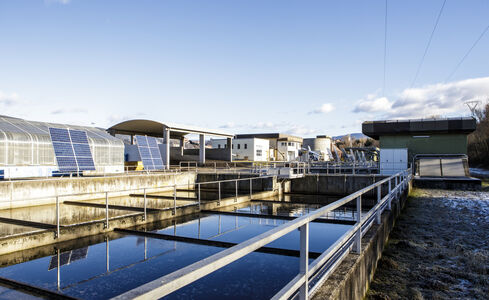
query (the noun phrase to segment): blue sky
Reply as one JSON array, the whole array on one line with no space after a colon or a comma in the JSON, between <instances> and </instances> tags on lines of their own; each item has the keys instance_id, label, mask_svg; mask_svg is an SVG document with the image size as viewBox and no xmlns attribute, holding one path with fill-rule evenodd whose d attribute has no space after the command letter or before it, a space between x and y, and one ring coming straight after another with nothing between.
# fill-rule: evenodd
<instances>
[{"instance_id":1,"label":"blue sky","mask_svg":"<svg viewBox=\"0 0 489 300\"><path fill-rule=\"evenodd\" d=\"M489 0L447 1L418 78L412 89L411 85L443 1L388 1L386 88L383 92L384 23L385 1L210 1L134 1L44 0L14 1L0 0L0 113L29 119L106 127L126 119L143 118L222 129L235 133L280 131L308 137L320 134L334 135L361 131L361 122L370 119L467 115L464 100L489 96L489 32L484 36L452 77L446 78L489 23Z\"/></svg>"}]
</instances>

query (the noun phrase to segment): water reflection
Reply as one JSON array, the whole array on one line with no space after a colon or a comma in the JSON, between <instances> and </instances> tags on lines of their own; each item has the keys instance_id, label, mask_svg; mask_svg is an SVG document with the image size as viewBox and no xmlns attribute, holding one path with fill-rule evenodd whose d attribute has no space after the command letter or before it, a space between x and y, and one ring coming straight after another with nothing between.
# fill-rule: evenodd
<instances>
[{"instance_id":1,"label":"water reflection","mask_svg":"<svg viewBox=\"0 0 489 300\"><path fill-rule=\"evenodd\" d=\"M81 298L90 299L99 299L112 297L221 251L222 248L138 236L114 234L90 238L90 240L60 244L53 254L38 256L31 254L33 258L20 263L0 268L0 276L16 280ZM188 286L170 295L169 298L184 298L215 299L232 297L238 299L262 299L269 298L298 273L298 258L274 254L257 253L255 252ZM144 225L145 230L159 232L167 234L238 243L286 222L284 220L205 214L189 217L183 218L176 222L164 222ZM320 251L325 249L350 227L343 225L313 223L311 227L311 251ZM267 246L287 249L298 249L299 241L299 231L294 231ZM1 260L8 257L2 255Z\"/></svg>"}]
</instances>

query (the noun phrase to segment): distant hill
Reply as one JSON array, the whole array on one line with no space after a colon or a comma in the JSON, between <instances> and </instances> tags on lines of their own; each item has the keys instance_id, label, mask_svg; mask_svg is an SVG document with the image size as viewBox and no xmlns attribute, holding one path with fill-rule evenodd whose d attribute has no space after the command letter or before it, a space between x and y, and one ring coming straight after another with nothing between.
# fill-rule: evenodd
<instances>
[{"instance_id":1,"label":"distant hill","mask_svg":"<svg viewBox=\"0 0 489 300\"><path fill-rule=\"evenodd\" d=\"M352 133L350 134L351 138L357 139L366 138L368 137L362 133ZM332 137L334 141L335 140L341 139L347 135L349 134L344 134L346 135L336 136Z\"/></svg>"}]
</instances>

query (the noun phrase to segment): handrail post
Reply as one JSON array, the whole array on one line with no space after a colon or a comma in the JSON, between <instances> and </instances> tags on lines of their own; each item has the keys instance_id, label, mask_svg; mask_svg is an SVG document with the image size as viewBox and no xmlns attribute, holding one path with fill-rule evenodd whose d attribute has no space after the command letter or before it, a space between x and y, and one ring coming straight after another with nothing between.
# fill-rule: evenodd
<instances>
[{"instance_id":1,"label":"handrail post","mask_svg":"<svg viewBox=\"0 0 489 300\"><path fill-rule=\"evenodd\" d=\"M238 180L236 180L235 183L235 202L239 201L238 200Z\"/></svg>"},{"instance_id":2,"label":"handrail post","mask_svg":"<svg viewBox=\"0 0 489 300\"><path fill-rule=\"evenodd\" d=\"M197 184L198 188L198 200L199 212L201 209L201 194L200 183Z\"/></svg>"},{"instance_id":3,"label":"handrail post","mask_svg":"<svg viewBox=\"0 0 489 300\"><path fill-rule=\"evenodd\" d=\"M144 211L143 220L145 221L147 217L147 201L146 188L143 189L144 199Z\"/></svg>"},{"instance_id":4,"label":"handrail post","mask_svg":"<svg viewBox=\"0 0 489 300\"><path fill-rule=\"evenodd\" d=\"M174 198L174 203L173 214L175 217L176 213L176 203L177 195L176 184L174 184L174 190L173 194Z\"/></svg>"},{"instance_id":5,"label":"handrail post","mask_svg":"<svg viewBox=\"0 0 489 300\"><path fill-rule=\"evenodd\" d=\"M381 222L381 211L380 207L378 208L377 209L376 216L376 220L377 224L380 224ZM377 203L380 203L381 201L381 185L378 185L377 188Z\"/></svg>"},{"instance_id":6,"label":"handrail post","mask_svg":"<svg viewBox=\"0 0 489 300\"><path fill-rule=\"evenodd\" d=\"M59 238L60 234L60 209L59 200L59 196L56 196L56 226L57 224L56 233L56 238Z\"/></svg>"},{"instance_id":7,"label":"handrail post","mask_svg":"<svg viewBox=\"0 0 489 300\"><path fill-rule=\"evenodd\" d=\"M361 196L358 196L356 200L357 212L357 225L360 225L355 235L354 249L353 251L358 254L362 253L361 252L361 237L362 233L361 218Z\"/></svg>"},{"instance_id":8,"label":"handrail post","mask_svg":"<svg viewBox=\"0 0 489 300\"><path fill-rule=\"evenodd\" d=\"M309 250L309 223L306 223L299 228L300 232L300 273L304 278L304 282L301 286L299 292L299 299L303 300L308 299L308 280Z\"/></svg>"},{"instance_id":9,"label":"handrail post","mask_svg":"<svg viewBox=\"0 0 489 300\"><path fill-rule=\"evenodd\" d=\"M252 200L252 178L250 178L250 200Z\"/></svg>"},{"instance_id":10,"label":"handrail post","mask_svg":"<svg viewBox=\"0 0 489 300\"><path fill-rule=\"evenodd\" d=\"M220 206L221 198L221 183L222 182L218 181L218 206Z\"/></svg>"},{"instance_id":11,"label":"handrail post","mask_svg":"<svg viewBox=\"0 0 489 300\"><path fill-rule=\"evenodd\" d=\"M391 199L392 201L391 194L391 178L389 178L388 183L388 210L391 210Z\"/></svg>"},{"instance_id":12,"label":"handrail post","mask_svg":"<svg viewBox=\"0 0 489 300\"><path fill-rule=\"evenodd\" d=\"M395 179L395 183L396 195L396 199L399 191L398 186L398 177L396 174Z\"/></svg>"},{"instance_id":13,"label":"handrail post","mask_svg":"<svg viewBox=\"0 0 489 300\"><path fill-rule=\"evenodd\" d=\"M109 228L109 215L108 208L109 210L108 199L108 192L105 192L106 212L106 218L105 227L106 229Z\"/></svg>"}]
</instances>

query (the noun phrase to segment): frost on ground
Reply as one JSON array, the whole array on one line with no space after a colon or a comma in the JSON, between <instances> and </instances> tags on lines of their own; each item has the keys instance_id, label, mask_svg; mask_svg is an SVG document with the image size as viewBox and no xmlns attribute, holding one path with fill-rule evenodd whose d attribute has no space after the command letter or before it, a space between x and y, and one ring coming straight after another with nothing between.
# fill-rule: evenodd
<instances>
[{"instance_id":1,"label":"frost on ground","mask_svg":"<svg viewBox=\"0 0 489 300\"><path fill-rule=\"evenodd\" d=\"M415 189L408 201L405 209L397 221L381 259L367 295L367 299L445 299L449 298L476 299L487 299L489 294L489 192L458 191Z\"/></svg>"}]
</instances>

